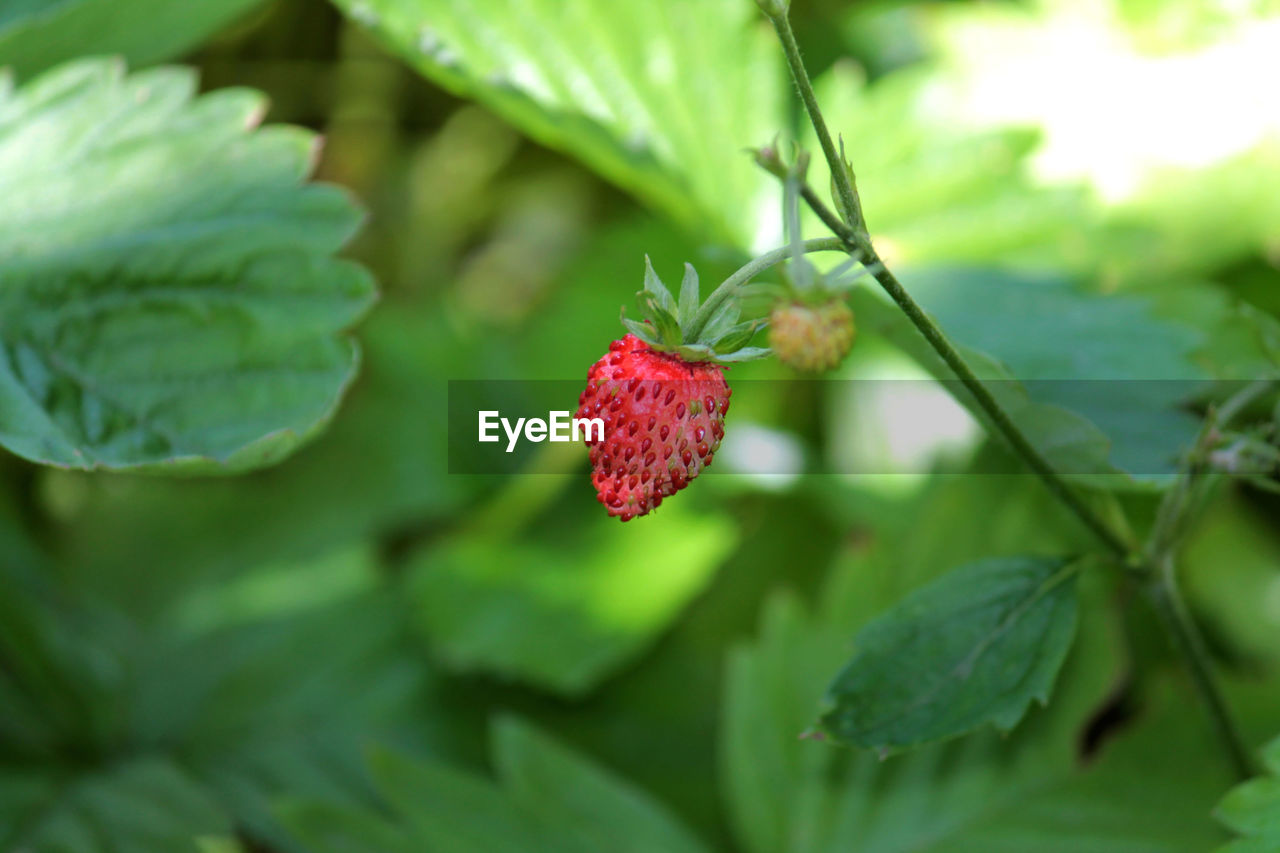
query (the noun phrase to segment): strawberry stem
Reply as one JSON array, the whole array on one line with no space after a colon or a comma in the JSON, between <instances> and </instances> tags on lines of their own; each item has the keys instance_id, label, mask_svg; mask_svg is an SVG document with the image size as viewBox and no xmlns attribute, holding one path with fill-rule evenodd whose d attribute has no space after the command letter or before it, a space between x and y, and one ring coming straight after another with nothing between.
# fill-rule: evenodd
<instances>
[{"instance_id":1,"label":"strawberry stem","mask_svg":"<svg viewBox=\"0 0 1280 853\"><path fill-rule=\"evenodd\" d=\"M737 290L762 272L791 257L794 247L789 244L758 256L730 275L710 294L695 314L692 322L685 332L685 340L696 341L709 320L722 304L734 295ZM805 253L826 251L849 252L844 243L838 236L806 240L801 245Z\"/></svg>"},{"instance_id":2,"label":"strawberry stem","mask_svg":"<svg viewBox=\"0 0 1280 853\"><path fill-rule=\"evenodd\" d=\"M785 10L779 3L760 3L777 32L799 94L831 170L839 210L853 212L848 221L829 209L808 185L801 187L801 196L839 239L850 254L858 258L963 384L996 429L1060 502L1072 512L1122 564L1146 579L1153 590L1152 599L1199 692L1235 772L1244 778L1252 770L1239 730L1212 671L1212 664L1200 631L1180 600L1171 554L1137 554L1125 536L1080 496L1016 425L937 324L920 307L875 252L861 216L860 201L852 183L851 172L836 149L805 68ZM761 165L778 176L779 163L760 157Z\"/></svg>"}]
</instances>

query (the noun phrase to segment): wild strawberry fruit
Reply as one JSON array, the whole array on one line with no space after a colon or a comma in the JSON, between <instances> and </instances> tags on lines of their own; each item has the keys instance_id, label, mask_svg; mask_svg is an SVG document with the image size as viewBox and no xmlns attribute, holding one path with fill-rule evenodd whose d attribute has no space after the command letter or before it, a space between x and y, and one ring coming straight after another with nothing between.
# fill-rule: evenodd
<instances>
[{"instance_id":1,"label":"wild strawberry fruit","mask_svg":"<svg viewBox=\"0 0 1280 853\"><path fill-rule=\"evenodd\" d=\"M587 387L580 396L577 418L602 418L605 423L604 439L587 441L597 497L611 515L627 520L658 507L663 499L680 490L709 466L724 434L724 422L731 394L722 367L709 362L687 362L677 354L656 352L633 333L611 343L609 352L590 367Z\"/></svg>"},{"instance_id":2,"label":"wild strawberry fruit","mask_svg":"<svg viewBox=\"0 0 1280 853\"><path fill-rule=\"evenodd\" d=\"M697 274L687 264L678 304L646 262L645 288L639 295L645 323L622 319L630 333L612 343L608 352L589 369L587 386L580 396L576 418L601 418L605 425L603 439L588 431L589 456L597 497L611 515L626 521L648 513L699 475L711 463L721 441L731 393L724 376L724 364L763 357L769 350L745 346L761 323L757 321L738 323L737 301L721 289L700 305Z\"/></svg>"},{"instance_id":3,"label":"wild strawberry fruit","mask_svg":"<svg viewBox=\"0 0 1280 853\"><path fill-rule=\"evenodd\" d=\"M770 319L770 345L781 361L797 370L808 372L821 372L838 366L850 351L855 335L854 314L843 298L837 296L813 306L800 301L783 301L773 309Z\"/></svg>"}]
</instances>

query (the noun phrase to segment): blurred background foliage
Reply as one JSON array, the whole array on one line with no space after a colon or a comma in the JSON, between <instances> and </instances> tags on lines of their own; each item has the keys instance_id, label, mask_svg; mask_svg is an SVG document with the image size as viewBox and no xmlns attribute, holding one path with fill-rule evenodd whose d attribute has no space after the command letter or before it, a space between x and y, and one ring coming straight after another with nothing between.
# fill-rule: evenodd
<instances>
[{"instance_id":1,"label":"blurred background foliage","mask_svg":"<svg viewBox=\"0 0 1280 853\"><path fill-rule=\"evenodd\" d=\"M708 282L781 239L776 191L740 151L779 132L806 140L773 42L749 0L611 3L475 0L12 1L0 4L0 59L21 83L77 55L123 53L132 68L178 60L198 68L202 91L247 86L269 95L268 119L322 132L319 178L348 187L369 215L347 254L374 272L382 298L358 328L361 370L328 430L281 465L231 478L178 479L46 469L6 454L0 466L0 850L15 851L743 850L1201 851L1226 839L1209 814L1231 779L1144 605L1101 582L1085 584L1085 620L1053 700L1007 739L985 734L887 761L801 739L858 626L909 591L963 561L1006 554L1080 552L1089 540L938 388L905 402L854 383L778 383L738 396L719 468L655 516L623 527L599 512L578 450L549 445L527 477L448 474L444 429L448 379L577 379L618 333L617 312L638 287L645 253L665 277L692 260ZM1202 380L1273 375L1280 355L1280 7L1261 0L1112 0L921 4L793 0L796 31L858 173L868 220L886 257L993 377ZM1183 566L1192 605L1209 630L1254 744L1280 731L1280 501L1261 491L1232 487L1194 533ZM1020 405L1044 444L1101 459L1135 525L1149 522L1161 478L1196 427L1195 411L1160 390L1135 423L1098 400L1026 399ZM874 293L857 293L861 340L838 378L924 378L937 370ZM823 474L871 456L894 476ZM776 363L734 367L731 379L787 378Z\"/></svg>"}]
</instances>

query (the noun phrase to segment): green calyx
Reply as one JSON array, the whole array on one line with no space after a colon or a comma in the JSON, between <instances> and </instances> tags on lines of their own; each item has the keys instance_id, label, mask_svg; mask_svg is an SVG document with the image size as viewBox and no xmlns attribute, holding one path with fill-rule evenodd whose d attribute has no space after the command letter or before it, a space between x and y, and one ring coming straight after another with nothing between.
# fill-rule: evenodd
<instances>
[{"instance_id":1,"label":"green calyx","mask_svg":"<svg viewBox=\"0 0 1280 853\"><path fill-rule=\"evenodd\" d=\"M698 275L691 265L686 264L678 301L657 275L647 255L644 288L637 295L644 323L622 317L624 327L656 351L673 353L690 362L711 362L723 364L754 360L771 354L768 348L747 346L754 334L767 324L763 319L741 321L738 299L732 296L726 297L718 290L704 304L701 300Z\"/></svg>"}]
</instances>

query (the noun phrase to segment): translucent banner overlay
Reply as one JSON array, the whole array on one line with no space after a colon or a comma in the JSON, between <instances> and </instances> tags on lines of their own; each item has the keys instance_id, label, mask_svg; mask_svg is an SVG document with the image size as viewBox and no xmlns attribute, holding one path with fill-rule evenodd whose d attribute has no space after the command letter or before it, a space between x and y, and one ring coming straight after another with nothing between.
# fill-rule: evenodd
<instances>
[{"instance_id":1,"label":"translucent banner overlay","mask_svg":"<svg viewBox=\"0 0 1280 853\"><path fill-rule=\"evenodd\" d=\"M966 389L957 381L901 379L812 380L735 380L722 445L705 474L897 474L930 471L941 457L966 458L984 437L981 419ZM986 382L988 388L1032 442L1063 474L1151 478L1173 474L1200 432L1208 402L1227 398L1248 383L1193 380L1037 380ZM541 469L531 463L552 444L579 448L585 464L584 437L630 428L632 419L642 431L685 397L700 399L690 383L665 382L656 402L647 386L639 401L632 398L590 414L599 421L574 423L584 383L580 380L548 381L504 380L455 380L448 382L448 471L452 474L524 474ZM1215 447L1213 464L1234 473L1265 477L1274 473L1274 463L1245 446L1228 443ZM985 471L979 455L965 472L1009 474L1007 467ZM1262 410L1252 421L1271 417Z\"/></svg>"}]
</instances>

